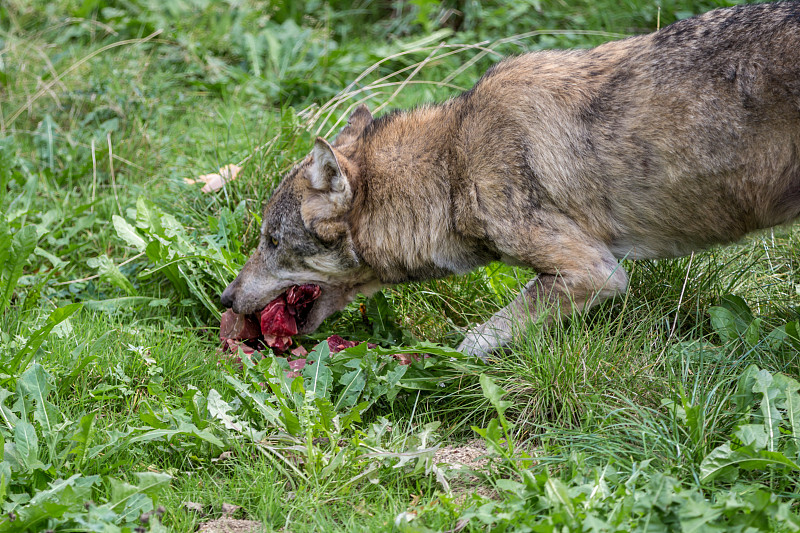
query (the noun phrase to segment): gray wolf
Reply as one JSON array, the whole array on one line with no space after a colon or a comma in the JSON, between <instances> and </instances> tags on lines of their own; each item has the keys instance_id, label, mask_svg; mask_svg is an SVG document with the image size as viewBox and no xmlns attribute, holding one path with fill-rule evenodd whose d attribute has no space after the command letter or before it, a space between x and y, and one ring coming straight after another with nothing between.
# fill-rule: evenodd
<instances>
[{"instance_id":1,"label":"gray wolf","mask_svg":"<svg viewBox=\"0 0 800 533\"><path fill-rule=\"evenodd\" d=\"M358 107L332 144L318 137L310 154L285 176L264 209L261 242L238 276L222 294L222 303L240 313L256 312L293 284L319 284L322 293L299 328L308 333L359 293L369 294L385 285L458 274L495 260L532 267L538 274L508 306L468 333L459 349L482 357L512 341L517 322L584 310L626 290L628 278L618 260L676 257L717 244L733 242L752 231L790 222L800 214L800 2L782 2L721 9L678 22L653 33L604 44L593 49L537 52L509 58L492 67L471 89L446 102L373 118L366 106Z\"/></svg>"}]
</instances>

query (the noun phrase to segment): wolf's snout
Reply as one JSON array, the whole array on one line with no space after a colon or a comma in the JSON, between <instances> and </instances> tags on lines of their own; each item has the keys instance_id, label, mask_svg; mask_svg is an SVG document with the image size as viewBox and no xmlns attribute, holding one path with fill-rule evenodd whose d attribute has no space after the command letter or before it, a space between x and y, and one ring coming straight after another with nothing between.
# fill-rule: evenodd
<instances>
[{"instance_id":1,"label":"wolf's snout","mask_svg":"<svg viewBox=\"0 0 800 533\"><path fill-rule=\"evenodd\" d=\"M232 308L234 301L236 289L234 286L235 282L229 285L223 292L220 297L220 301L223 306L227 308Z\"/></svg>"}]
</instances>

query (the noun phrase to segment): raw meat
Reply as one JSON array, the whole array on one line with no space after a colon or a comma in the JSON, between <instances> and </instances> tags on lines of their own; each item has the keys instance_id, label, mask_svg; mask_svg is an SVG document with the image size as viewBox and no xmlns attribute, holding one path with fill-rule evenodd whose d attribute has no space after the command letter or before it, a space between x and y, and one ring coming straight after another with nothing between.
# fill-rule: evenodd
<instances>
[{"instance_id":1,"label":"raw meat","mask_svg":"<svg viewBox=\"0 0 800 533\"><path fill-rule=\"evenodd\" d=\"M285 351L291 344L291 336L298 334L298 322L302 325L306 320L314 301L321 295L321 288L313 284L294 285L267 305L261 313L260 320L261 330L267 345L279 351Z\"/></svg>"}]
</instances>

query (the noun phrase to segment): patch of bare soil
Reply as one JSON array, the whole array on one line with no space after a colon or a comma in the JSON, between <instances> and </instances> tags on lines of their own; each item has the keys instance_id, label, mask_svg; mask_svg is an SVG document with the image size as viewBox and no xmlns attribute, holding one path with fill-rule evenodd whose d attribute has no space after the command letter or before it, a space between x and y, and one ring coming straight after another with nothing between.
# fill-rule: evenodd
<instances>
[{"instance_id":1,"label":"patch of bare soil","mask_svg":"<svg viewBox=\"0 0 800 533\"><path fill-rule=\"evenodd\" d=\"M475 440L463 445L457 446L448 446L438 449L433 457L436 464L444 463L449 466L456 468L460 468L464 467L477 470L488 465L488 452L483 442L479 440Z\"/></svg>"},{"instance_id":2,"label":"patch of bare soil","mask_svg":"<svg viewBox=\"0 0 800 533\"><path fill-rule=\"evenodd\" d=\"M223 517L218 519L208 521L200 524L198 532L203 533L259 533L263 531L262 522L240 519L236 519L228 517Z\"/></svg>"},{"instance_id":3,"label":"patch of bare soil","mask_svg":"<svg viewBox=\"0 0 800 533\"><path fill-rule=\"evenodd\" d=\"M473 475L470 471L478 472L490 466L490 462L488 458L488 452L483 441L475 440L459 446L447 446L437 450L434 456L434 462L440 466L446 466L450 470L461 471L461 475L450 482L452 493L456 496L456 500L459 504L464 502L469 494L476 493L487 498L492 498L496 497L496 491L485 483L477 476Z\"/></svg>"},{"instance_id":4,"label":"patch of bare soil","mask_svg":"<svg viewBox=\"0 0 800 533\"><path fill-rule=\"evenodd\" d=\"M222 515L220 518L206 521L201 523L197 531L201 533L259 533L264 531L262 523L258 521L232 518L236 513L241 510L241 506L234 505L229 503L222 503L221 510ZM206 513L204 505L196 502L187 501L183 503L183 507L194 512L203 517Z\"/></svg>"}]
</instances>

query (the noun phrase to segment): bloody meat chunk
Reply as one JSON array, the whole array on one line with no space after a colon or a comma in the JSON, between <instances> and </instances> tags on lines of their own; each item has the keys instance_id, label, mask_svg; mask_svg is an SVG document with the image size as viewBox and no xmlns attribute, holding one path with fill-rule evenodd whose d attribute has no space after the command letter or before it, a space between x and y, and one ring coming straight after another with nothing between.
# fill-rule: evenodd
<instances>
[{"instance_id":1,"label":"bloody meat chunk","mask_svg":"<svg viewBox=\"0 0 800 533\"><path fill-rule=\"evenodd\" d=\"M338 335L333 335L329 337L328 336L327 340L329 347L331 353L336 353L345 349L356 346L361 343L358 341L348 341L344 339Z\"/></svg>"},{"instance_id":2,"label":"bloody meat chunk","mask_svg":"<svg viewBox=\"0 0 800 533\"><path fill-rule=\"evenodd\" d=\"M254 316L236 314L230 309L221 315L220 324L220 333L219 331L220 340L224 342L229 339L240 340L248 340L257 339L261 334L261 330L257 321Z\"/></svg>"},{"instance_id":3,"label":"bloody meat chunk","mask_svg":"<svg viewBox=\"0 0 800 533\"><path fill-rule=\"evenodd\" d=\"M287 349L291 344L291 336L298 334L298 326L305 323L314 301L321 295L321 288L313 284L299 285L294 285L268 304L261 313L260 322L261 328L266 344L280 351Z\"/></svg>"}]
</instances>

